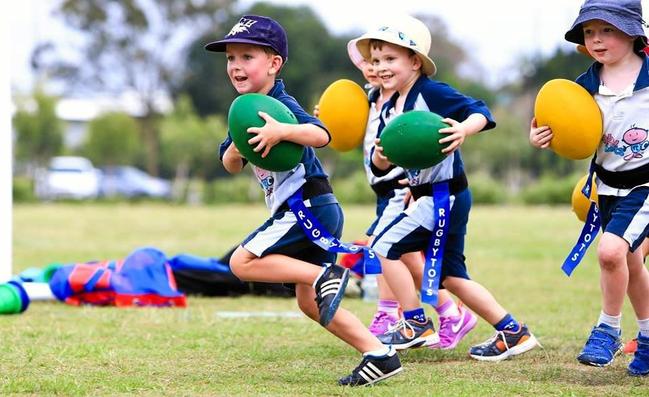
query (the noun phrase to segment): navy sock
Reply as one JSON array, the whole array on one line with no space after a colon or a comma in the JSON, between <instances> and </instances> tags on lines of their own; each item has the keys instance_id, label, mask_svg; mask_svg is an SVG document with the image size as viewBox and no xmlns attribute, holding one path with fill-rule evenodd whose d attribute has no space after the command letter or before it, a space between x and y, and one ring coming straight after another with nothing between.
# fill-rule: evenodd
<instances>
[{"instance_id":1,"label":"navy sock","mask_svg":"<svg viewBox=\"0 0 649 397\"><path fill-rule=\"evenodd\" d=\"M404 311L404 318L407 320L411 320L411 319L422 323L426 322L426 317L423 307L422 309L421 307L416 309L408 311Z\"/></svg>"},{"instance_id":2,"label":"navy sock","mask_svg":"<svg viewBox=\"0 0 649 397\"><path fill-rule=\"evenodd\" d=\"M508 313L507 315L496 324L495 323L494 328L498 331L517 331L519 328L519 323Z\"/></svg>"}]
</instances>

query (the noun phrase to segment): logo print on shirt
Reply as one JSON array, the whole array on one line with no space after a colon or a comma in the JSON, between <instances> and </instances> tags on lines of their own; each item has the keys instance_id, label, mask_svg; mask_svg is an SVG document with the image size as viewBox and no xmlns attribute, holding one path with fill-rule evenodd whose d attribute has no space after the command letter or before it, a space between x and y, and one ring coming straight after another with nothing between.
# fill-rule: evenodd
<instances>
[{"instance_id":1,"label":"logo print on shirt","mask_svg":"<svg viewBox=\"0 0 649 397\"><path fill-rule=\"evenodd\" d=\"M608 153L613 153L618 156L622 157L626 162L636 158L640 158L644 157L644 152L649 146L649 142L647 139L649 136L649 130L634 126L625 131L621 140L614 138L612 134L607 133L603 136L602 141L604 144L604 151Z\"/></svg>"},{"instance_id":2,"label":"logo print on shirt","mask_svg":"<svg viewBox=\"0 0 649 397\"><path fill-rule=\"evenodd\" d=\"M635 158L642 158L645 150L649 146L649 142L647 140L648 134L648 130L640 128L634 126L623 134L622 140L629 145L630 153L624 156L624 160L629 161Z\"/></svg>"},{"instance_id":3,"label":"logo print on shirt","mask_svg":"<svg viewBox=\"0 0 649 397\"><path fill-rule=\"evenodd\" d=\"M235 24L230 31L226 36L227 37L241 33L245 32L250 33L248 29L252 27L257 22L256 20L241 18L240 21Z\"/></svg>"},{"instance_id":4,"label":"logo print on shirt","mask_svg":"<svg viewBox=\"0 0 649 397\"><path fill-rule=\"evenodd\" d=\"M265 193L265 196L269 196L273 193L274 187L273 188L274 183L274 179L271 172L257 167L253 167L254 173L258 180Z\"/></svg>"},{"instance_id":5,"label":"logo print on shirt","mask_svg":"<svg viewBox=\"0 0 649 397\"><path fill-rule=\"evenodd\" d=\"M415 169L407 169L406 172L408 178L411 186L414 186L419 185L419 182L421 170Z\"/></svg>"}]
</instances>

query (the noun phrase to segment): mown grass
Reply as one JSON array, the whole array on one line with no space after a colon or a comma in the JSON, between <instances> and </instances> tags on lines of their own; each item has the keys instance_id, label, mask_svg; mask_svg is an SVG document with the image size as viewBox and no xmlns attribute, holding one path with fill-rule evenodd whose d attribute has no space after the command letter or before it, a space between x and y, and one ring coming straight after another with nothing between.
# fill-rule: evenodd
<instances>
[{"instance_id":1,"label":"mown grass","mask_svg":"<svg viewBox=\"0 0 649 397\"><path fill-rule=\"evenodd\" d=\"M223 311L299 311L292 299L258 297L224 298L190 298L188 309L130 309L71 307L55 302L34 302L23 315L0 317L0 394L41 395L203 395L207 396L292 395L423 395L473 396L478 395L649 395L649 380L628 377L625 372L630 356L619 357L612 366L604 369L581 366L574 360L598 314L600 303L597 264L592 250L570 279L562 275L560 264L576 239L581 225L567 208L477 207L472 212L466 252L471 276L492 291L499 301L519 319L527 323L545 347L501 363L480 363L467 358L468 347L489 337L493 331L483 320L454 351L415 350L401 356L405 369L403 374L373 388L351 389L336 387L336 380L358 364L359 355L306 318L263 318L231 319L218 316ZM55 262L70 262L123 257L139 246L156 246L171 256L181 252L218 257L260 223L268 213L260 206L178 207L160 204L102 205L49 204L16 206L14 210L14 271ZM345 241L361 237L374 209L346 206ZM349 298L342 304L368 323L374 309L373 304ZM623 315L624 338L630 339L638 330L628 304Z\"/></svg>"}]
</instances>

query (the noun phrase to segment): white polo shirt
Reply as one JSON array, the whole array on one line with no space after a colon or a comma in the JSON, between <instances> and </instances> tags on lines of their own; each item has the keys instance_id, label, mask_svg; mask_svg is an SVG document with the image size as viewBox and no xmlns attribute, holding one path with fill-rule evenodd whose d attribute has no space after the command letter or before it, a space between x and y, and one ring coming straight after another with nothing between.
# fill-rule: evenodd
<instances>
[{"instance_id":1,"label":"white polo shirt","mask_svg":"<svg viewBox=\"0 0 649 397\"><path fill-rule=\"evenodd\" d=\"M597 151L596 163L608 171L614 172L627 171L636 169L649 163L649 58L643 56L643 64L636 82L618 94L614 92L600 82L599 75L602 65L595 62L587 71L578 78L577 82L589 91L593 96L601 111L603 119L603 130L602 139ZM609 186L597 178L598 195L627 196L632 189L620 189ZM649 186L648 183L638 186Z\"/></svg>"},{"instance_id":2,"label":"white polo shirt","mask_svg":"<svg viewBox=\"0 0 649 397\"><path fill-rule=\"evenodd\" d=\"M375 185L381 182L405 178L405 171L400 167L395 167L386 174L381 176L375 176L371 169L371 160L372 150L374 147L377 136L380 123L380 109L376 109L376 102L380 94L376 89L372 89L369 93L369 112L366 130L363 143L364 167L367 179L370 185Z\"/></svg>"},{"instance_id":3,"label":"white polo shirt","mask_svg":"<svg viewBox=\"0 0 649 397\"><path fill-rule=\"evenodd\" d=\"M649 87L634 92L634 83L622 92L617 94L613 92L604 85L600 85L598 93L594 97L603 115L603 136L597 151L597 163L610 171L626 171L634 169L649 163ZM598 194L604 195L625 196L633 189L618 189L607 185L598 179Z\"/></svg>"}]
</instances>

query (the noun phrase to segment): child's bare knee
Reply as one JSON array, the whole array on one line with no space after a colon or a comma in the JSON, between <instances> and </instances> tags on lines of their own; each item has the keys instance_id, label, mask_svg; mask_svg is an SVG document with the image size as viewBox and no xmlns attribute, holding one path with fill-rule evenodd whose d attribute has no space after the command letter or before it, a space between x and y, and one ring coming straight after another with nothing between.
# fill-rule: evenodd
<instances>
[{"instance_id":1,"label":"child's bare knee","mask_svg":"<svg viewBox=\"0 0 649 397\"><path fill-rule=\"evenodd\" d=\"M626 252L623 253L618 249L609 245L600 245L598 248L598 256L600 267L603 271L614 271L616 270L625 264L625 260Z\"/></svg>"},{"instance_id":2,"label":"child's bare knee","mask_svg":"<svg viewBox=\"0 0 649 397\"><path fill-rule=\"evenodd\" d=\"M243 252L238 248L232 255L230 259L230 268L233 274L238 278L243 281L247 281L248 272L251 266L251 261L249 257Z\"/></svg>"},{"instance_id":3,"label":"child's bare knee","mask_svg":"<svg viewBox=\"0 0 649 397\"><path fill-rule=\"evenodd\" d=\"M454 293L459 287L461 281L462 280L456 277L452 277L448 276L450 277L445 277L443 281L442 282L442 286L447 290L452 293Z\"/></svg>"}]
</instances>

